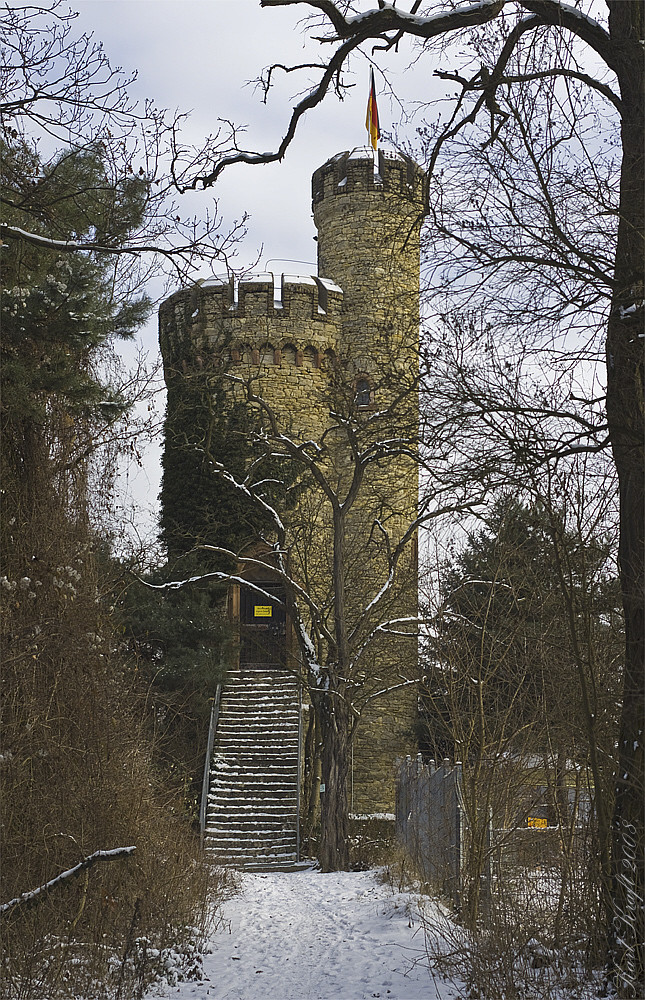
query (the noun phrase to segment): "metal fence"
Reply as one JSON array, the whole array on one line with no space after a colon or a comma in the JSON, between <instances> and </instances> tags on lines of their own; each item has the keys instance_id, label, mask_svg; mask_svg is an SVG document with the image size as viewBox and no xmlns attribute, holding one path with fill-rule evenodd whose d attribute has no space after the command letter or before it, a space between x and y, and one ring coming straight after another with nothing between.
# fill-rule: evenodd
<instances>
[{"instance_id":1,"label":"metal fence","mask_svg":"<svg viewBox=\"0 0 645 1000\"><path fill-rule=\"evenodd\" d=\"M517 806L513 823L506 828L493 827L491 808L486 819L479 817L486 829L477 832L484 835L483 856L477 859L471 858L470 871L466 862L470 832L464 802L461 764L452 765L447 759L437 766L433 761L426 765L419 756L397 762L396 785L396 836L422 877L460 909L465 894L472 894L474 878L478 879L478 897L482 906L486 906L495 887L524 877L528 871L557 869L563 859L562 837L567 841L567 864L581 865L589 849L588 841L591 827L592 805L589 793L580 788L565 788L569 826L562 831L559 826L547 826L547 787L526 781L525 787L515 787Z\"/></svg>"},{"instance_id":2,"label":"metal fence","mask_svg":"<svg viewBox=\"0 0 645 1000\"><path fill-rule=\"evenodd\" d=\"M461 791L461 764L452 765L447 760L438 766L433 762L424 765L420 754L416 759L408 758L397 763L396 784L396 838L401 843L423 877L458 907L461 894L461 875L465 822Z\"/></svg>"}]
</instances>

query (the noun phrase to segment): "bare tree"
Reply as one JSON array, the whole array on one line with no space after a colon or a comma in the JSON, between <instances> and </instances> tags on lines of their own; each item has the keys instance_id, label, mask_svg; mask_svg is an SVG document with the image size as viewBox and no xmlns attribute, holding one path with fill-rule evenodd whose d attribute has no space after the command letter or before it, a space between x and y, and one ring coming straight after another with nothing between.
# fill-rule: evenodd
<instances>
[{"instance_id":1,"label":"bare tree","mask_svg":"<svg viewBox=\"0 0 645 1000\"><path fill-rule=\"evenodd\" d=\"M590 380L578 382L580 366L569 367L556 379L549 379L548 358L536 354L531 343L500 342L500 330L486 320L487 312L460 312L457 308L437 322L427 345L426 371L423 376L422 410L426 438L442 434L454 443L450 475L460 462L495 495L512 493L539 508L550 570L529 566L521 587L528 588L516 611L528 610L536 599L538 613L527 649L532 666L515 704L518 740L528 719L528 739L545 754L545 774L550 777L555 803L562 797L562 759L581 761L589 780L595 814L589 826L593 849L583 877L591 876L590 895L602 905L588 925L594 958L615 914L612 885L612 817L618 710L622 680L619 646L623 638L622 617L613 602L612 565L617 556L618 519L615 473L604 445L606 434L600 400L590 398ZM473 713L459 708L462 686L468 696L468 682L449 685L457 731ZM495 638L498 656L505 661L516 637L510 620ZM494 732L501 716L490 696L483 727ZM577 870L563 857L562 878L573 878ZM505 736L511 746L515 739L510 715ZM542 681L536 685L536 665L543 664ZM456 732L451 741L469 742ZM547 592L551 614L545 618ZM490 595L496 597L496 585L490 584ZM491 662L496 648L488 643Z\"/></svg>"},{"instance_id":2,"label":"bare tree","mask_svg":"<svg viewBox=\"0 0 645 1000\"><path fill-rule=\"evenodd\" d=\"M320 862L326 872L348 866L348 833L350 749L362 714L378 699L417 684L416 542L418 527L443 513L443 499L439 488L417 507L418 450L415 379L379 407L364 412L356 405L355 390L341 383L330 399L329 425L315 440L290 433L272 406L256 391L253 382L230 376L259 418L256 429L249 432L255 455L242 478L234 476L205 451L213 470L262 514L267 525L256 546L239 552L213 545L199 546L207 551L236 561L239 572L217 571L199 576L248 584L250 580L271 578L282 586L299 653L292 667L308 689L317 719L322 749L321 847ZM444 498L451 511L460 505L453 492ZM468 510L475 501L464 491L460 506ZM182 586L185 580L161 586ZM261 591L261 583L250 584Z\"/></svg>"},{"instance_id":3,"label":"bare tree","mask_svg":"<svg viewBox=\"0 0 645 1000\"><path fill-rule=\"evenodd\" d=\"M225 155L205 153L189 187L210 186L228 165L282 160L303 115L320 103L332 87L342 90L342 71L351 55L372 42L372 54L395 51L403 38L420 42L419 58L427 58L431 68L460 88L447 122L430 130L429 168L438 184L444 155L484 115L487 128L483 143L477 128L473 135L485 152L505 148L511 129L524 129L525 146L539 180L535 189L521 192L537 202L548 225L523 231L521 308L551 311L567 297L567 281L575 295L569 299L580 314L597 305L605 327L606 375L605 422L617 472L620 501L620 569L626 640L622 709L613 819L613 920L609 929L610 957L623 988L634 996L640 992L644 976L643 941L643 730L645 617L643 591L644 539L642 364L643 328L643 121L643 9L640 3L609 0L606 26L582 8L551 0L520 0L447 5L436 11L423 11L416 1L409 13L382 2L377 9L362 11L359 5L322 0L263 0L263 6L297 6L312 14L314 37L333 53L319 62L319 81L296 105L283 139L275 153L252 153L233 146ZM592 134L580 137L578 113L587 96L600 103L616 162L617 197L612 196L600 169L572 173L571 183L586 189L590 181L607 203L604 209L616 222L604 228L608 238L600 250L589 239L597 214L583 224L562 228L562 171L553 171L553 150L579 142L589 165L607 153L593 148ZM518 245L498 243L477 262L482 288L508 258L516 266ZM545 242L552 262L556 254L558 266L548 271L554 298L532 298L525 278L531 269L541 288ZM465 55L450 54L464 69L442 71L438 61L446 43L454 37L467 44ZM489 176L481 166L482 185L474 195L485 208ZM534 100L547 80L554 84L550 104ZM554 120L562 123L557 138L551 125ZM479 55L486 50L488 60L483 66ZM506 207L512 214L515 203L511 198Z\"/></svg>"},{"instance_id":4,"label":"bare tree","mask_svg":"<svg viewBox=\"0 0 645 1000\"><path fill-rule=\"evenodd\" d=\"M156 107L151 101L136 103L129 94L135 76L112 66L101 44L88 35L75 32L75 14L57 0L50 6L6 5L0 13L0 140L3 156L2 189L3 219L0 225L1 239L68 254L86 250L125 258L121 266L139 286L164 266L182 280L198 266L211 262L226 266L245 225L243 220L224 233L216 205L200 219L183 216L172 196L174 185L170 170L170 143L180 127L182 116ZM71 204L78 192L62 190L59 180L64 160L86 158L92 154L102 159L102 176L89 178L83 193L86 204L93 200L98 215L110 200L117 206L135 187L145 202L139 227L125 233L114 226L97 227L90 210L85 227L71 234L61 224L66 204Z\"/></svg>"},{"instance_id":5,"label":"bare tree","mask_svg":"<svg viewBox=\"0 0 645 1000\"><path fill-rule=\"evenodd\" d=\"M567 461L558 460L530 476L520 494L503 493L490 515L480 515L485 526L469 533L467 545L451 555L440 572L441 590L430 592L426 649L428 751L435 757L453 756L463 761L465 803L469 821L470 895L467 902L470 921L476 921L480 877L488 848L485 835L490 809L496 826L510 830L527 819L521 805L532 785L548 783L552 821L560 826L561 896L571 895L570 914L586 910L592 959L597 959L603 924L597 908L611 909L611 824L613 748L617 735L616 695L621 682L617 665L622 637L622 621L616 607L615 536L607 510L598 458L578 454ZM589 823L584 868L577 868L578 888L574 886L573 832L565 788L566 767L582 776L595 809ZM562 945L563 913L553 926L554 945ZM582 927L575 916L568 930L574 937Z\"/></svg>"}]
</instances>

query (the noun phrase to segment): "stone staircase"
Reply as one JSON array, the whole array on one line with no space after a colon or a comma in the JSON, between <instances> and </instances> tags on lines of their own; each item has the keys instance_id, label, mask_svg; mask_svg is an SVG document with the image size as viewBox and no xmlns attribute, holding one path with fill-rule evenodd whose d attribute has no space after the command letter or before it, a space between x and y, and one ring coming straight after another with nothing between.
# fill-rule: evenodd
<instances>
[{"instance_id":1,"label":"stone staircase","mask_svg":"<svg viewBox=\"0 0 645 1000\"><path fill-rule=\"evenodd\" d=\"M292 868L298 864L299 704L297 681L285 671L267 664L245 664L230 673L221 695L219 719L212 758L204 844L206 854L217 862L245 869Z\"/></svg>"}]
</instances>

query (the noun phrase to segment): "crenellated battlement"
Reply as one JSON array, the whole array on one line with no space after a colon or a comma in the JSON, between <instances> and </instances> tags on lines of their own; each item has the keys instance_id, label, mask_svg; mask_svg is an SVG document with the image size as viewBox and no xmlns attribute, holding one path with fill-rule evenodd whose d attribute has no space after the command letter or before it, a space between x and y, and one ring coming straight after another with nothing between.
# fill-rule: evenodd
<instances>
[{"instance_id":1,"label":"crenellated battlement","mask_svg":"<svg viewBox=\"0 0 645 1000\"><path fill-rule=\"evenodd\" d=\"M277 359L284 347L288 358L293 347L296 365L308 366L309 353L316 359L311 367L320 367L323 356L337 346L344 292L333 282L313 276L283 274L275 277L271 272L248 275L237 283L232 280L212 278L199 281L191 287L178 290L162 304L159 311L160 341L166 365L176 366L184 361L189 345L215 357L225 346L233 361L255 358L257 351L269 343Z\"/></svg>"},{"instance_id":2,"label":"crenellated battlement","mask_svg":"<svg viewBox=\"0 0 645 1000\"><path fill-rule=\"evenodd\" d=\"M343 298L343 291L330 280L315 276L283 274L277 277L270 272L247 275L236 284L233 280L213 278L200 280L193 287L181 289L168 298L161 306L161 312L176 311L178 306L190 309L189 317L193 325L203 324L205 320L226 319L264 316L270 318L312 319L324 322L327 318L335 323L339 319Z\"/></svg>"},{"instance_id":3,"label":"crenellated battlement","mask_svg":"<svg viewBox=\"0 0 645 1000\"><path fill-rule=\"evenodd\" d=\"M357 193L387 193L418 203L420 207L425 203L426 174L419 165L409 158L401 154L382 150L378 151L375 171L374 153L370 147L360 147L336 155L315 171L312 177L312 198L314 207L326 199Z\"/></svg>"}]
</instances>

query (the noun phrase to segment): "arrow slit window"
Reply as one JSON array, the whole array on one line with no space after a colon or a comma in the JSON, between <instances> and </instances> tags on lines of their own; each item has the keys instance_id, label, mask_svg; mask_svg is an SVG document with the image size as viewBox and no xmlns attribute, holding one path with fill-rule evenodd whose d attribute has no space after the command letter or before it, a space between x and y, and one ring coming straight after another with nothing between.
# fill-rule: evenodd
<instances>
[{"instance_id":1,"label":"arrow slit window","mask_svg":"<svg viewBox=\"0 0 645 1000\"><path fill-rule=\"evenodd\" d=\"M359 378L356 383L356 388L355 403L358 408L368 408L372 402L372 391L370 383L366 378Z\"/></svg>"}]
</instances>

